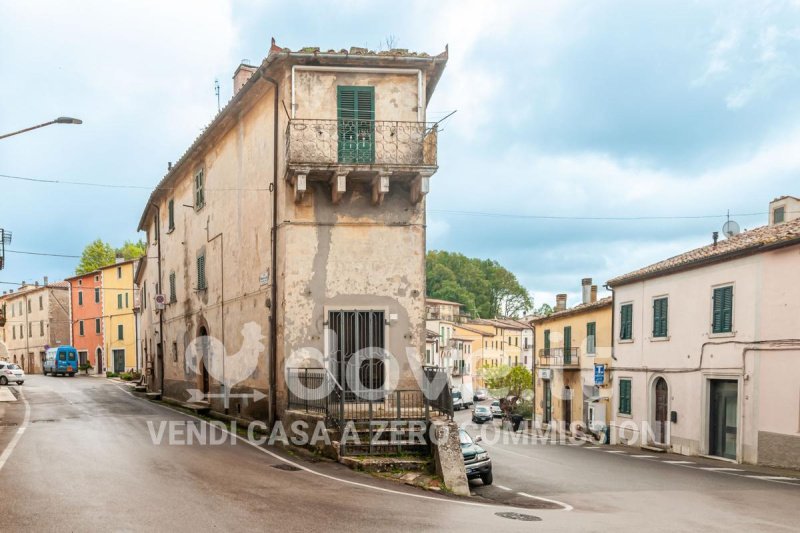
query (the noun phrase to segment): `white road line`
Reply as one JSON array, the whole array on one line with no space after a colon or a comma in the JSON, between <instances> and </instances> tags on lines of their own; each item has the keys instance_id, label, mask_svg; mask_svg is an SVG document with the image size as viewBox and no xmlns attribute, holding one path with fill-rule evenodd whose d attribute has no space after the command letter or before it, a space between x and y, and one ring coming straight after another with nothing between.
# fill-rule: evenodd
<instances>
[{"instance_id":1,"label":"white road line","mask_svg":"<svg viewBox=\"0 0 800 533\"><path fill-rule=\"evenodd\" d=\"M627 452L620 450L605 450L604 449L605 453L619 454L626 454Z\"/></svg>"},{"instance_id":2,"label":"white road line","mask_svg":"<svg viewBox=\"0 0 800 533\"><path fill-rule=\"evenodd\" d=\"M603 448L599 446L589 446L585 448L591 450L600 450Z\"/></svg>"},{"instance_id":3,"label":"white road line","mask_svg":"<svg viewBox=\"0 0 800 533\"><path fill-rule=\"evenodd\" d=\"M542 497L536 496L523 492L517 492L518 495L529 498L535 499L552 503L562 506L564 511L572 511L574 508L568 504L555 500Z\"/></svg>"},{"instance_id":4,"label":"white road line","mask_svg":"<svg viewBox=\"0 0 800 533\"><path fill-rule=\"evenodd\" d=\"M696 464L692 461L672 460L671 460L664 460L663 463L668 464L679 465Z\"/></svg>"},{"instance_id":5,"label":"white road line","mask_svg":"<svg viewBox=\"0 0 800 533\"><path fill-rule=\"evenodd\" d=\"M503 490L507 491L511 491L512 489L509 488L502 485L496 484L495 485L496 487Z\"/></svg>"},{"instance_id":6,"label":"white road line","mask_svg":"<svg viewBox=\"0 0 800 533\"><path fill-rule=\"evenodd\" d=\"M779 476L759 475L747 475L743 477L745 477L762 480L771 481L800 481L800 478L786 477Z\"/></svg>"},{"instance_id":7,"label":"white road line","mask_svg":"<svg viewBox=\"0 0 800 533\"><path fill-rule=\"evenodd\" d=\"M631 455L632 458L653 458L656 456L650 455Z\"/></svg>"},{"instance_id":8,"label":"white road line","mask_svg":"<svg viewBox=\"0 0 800 533\"><path fill-rule=\"evenodd\" d=\"M19 389L20 398L23 400L25 407L25 413L22 426L18 428L16 433L8 444L0 457L0 469L1 471L13 451L22 435L25 431L30 419L30 406L21 389Z\"/></svg>"},{"instance_id":9,"label":"white road line","mask_svg":"<svg viewBox=\"0 0 800 533\"><path fill-rule=\"evenodd\" d=\"M187 417L195 419L209 426L213 429L219 430L251 446L257 450L270 456L281 462L295 467L310 474L337 482L375 491L420 499L433 501L444 504L452 504L493 509L522 509L516 507L500 504L487 504L456 500L399 491L340 478L311 469L303 465L285 458L258 445L238 435L214 425L203 419L171 407L162 403L156 405ZM152 404L153 402L138 397L128 390L119 385L115 385L122 391L139 400ZM572 510L572 507L561 502L539 498L540 499L564 506L564 510Z\"/></svg>"},{"instance_id":10,"label":"white road line","mask_svg":"<svg viewBox=\"0 0 800 533\"><path fill-rule=\"evenodd\" d=\"M742 469L725 467L697 467L702 470L716 472L714 471L723 472L744 472Z\"/></svg>"}]
</instances>

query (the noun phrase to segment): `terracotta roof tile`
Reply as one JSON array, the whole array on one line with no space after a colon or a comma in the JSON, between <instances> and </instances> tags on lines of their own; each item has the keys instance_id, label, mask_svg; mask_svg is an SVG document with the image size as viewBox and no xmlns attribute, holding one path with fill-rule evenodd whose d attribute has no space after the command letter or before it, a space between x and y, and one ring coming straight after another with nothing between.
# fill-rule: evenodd
<instances>
[{"instance_id":1,"label":"terracotta roof tile","mask_svg":"<svg viewBox=\"0 0 800 533\"><path fill-rule=\"evenodd\" d=\"M608 281L609 285L616 286L669 273L673 271L695 268L708 264L723 261L746 254L767 250L771 248L788 244L794 241L800 242L800 218L783 223L759 227L719 241L716 245L712 244L695 249L623 275L616 277Z\"/></svg>"},{"instance_id":2,"label":"terracotta roof tile","mask_svg":"<svg viewBox=\"0 0 800 533\"><path fill-rule=\"evenodd\" d=\"M554 312L546 316L539 316L533 319L531 322L541 322L556 318L560 318L571 315L578 314L582 312L595 310L612 304L612 297L609 296L598 300L592 303L584 304L582 303L565 310Z\"/></svg>"}]
</instances>

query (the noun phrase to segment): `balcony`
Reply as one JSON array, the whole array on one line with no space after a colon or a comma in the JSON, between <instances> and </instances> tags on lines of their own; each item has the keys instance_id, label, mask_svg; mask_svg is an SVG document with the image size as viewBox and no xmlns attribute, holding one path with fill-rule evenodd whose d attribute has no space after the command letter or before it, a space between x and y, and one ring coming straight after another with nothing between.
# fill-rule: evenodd
<instances>
[{"instance_id":1,"label":"balcony","mask_svg":"<svg viewBox=\"0 0 800 533\"><path fill-rule=\"evenodd\" d=\"M286 148L287 178L295 188L296 201L301 201L309 181L330 181L332 189L332 196L335 204L347 189L348 180L367 181L373 188L373 204L379 204L388 191L392 180L405 180L411 184L412 201L417 202L428 192L428 180L437 168L437 125L433 123L392 121L317 119L290 119L286 134Z\"/></svg>"},{"instance_id":2,"label":"balcony","mask_svg":"<svg viewBox=\"0 0 800 533\"><path fill-rule=\"evenodd\" d=\"M579 354L579 350L576 346L575 348L552 348L539 350L539 365L545 367L551 367L576 370L580 370Z\"/></svg>"}]
</instances>

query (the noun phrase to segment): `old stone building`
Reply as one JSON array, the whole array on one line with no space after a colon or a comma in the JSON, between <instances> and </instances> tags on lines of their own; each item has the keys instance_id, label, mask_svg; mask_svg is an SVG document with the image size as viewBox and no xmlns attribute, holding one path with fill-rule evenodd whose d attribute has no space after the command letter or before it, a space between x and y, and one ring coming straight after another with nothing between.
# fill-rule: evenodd
<instances>
[{"instance_id":1,"label":"old stone building","mask_svg":"<svg viewBox=\"0 0 800 533\"><path fill-rule=\"evenodd\" d=\"M185 402L197 388L216 411L249 418L272 419L286 408L285 368L300 363L286 360L301 349L327 356L325 363L341 381L341 364L360 349L372 346L389 350L397 362L399 388L418 387L410 371L409 358L422 358L425 347L425 196L436 168L436 126L426 122L426 108L447 61L446 53L434 57L401 50L377 53L359 49L323 52L312 47L293 52L274 45L260 66L240 65L234 74L234 97L165 176L146 204L138 228L147 232L148 252L138 267L136 282L141 288L140 339L150 390ZM375 387L389 387L389 369L380 364L369 369L368 378ZM201 355L222 350L226 353L218 367ZM200 346L199 357L194 339L206 336L216 339Z\"/></svg>"},{"instance_id":2,"label":"old stone building","mask_svg":"<svg viewBox=\"0 0 800 533\"><path fill-rule=\"evenodd\" d=\"M27 373L41 373L45 350L49 347L69 344L70 338L69 293L67 284L63 282L48 284L46 277L42 286L37 282L32 285L24 283L19 289L5 292L0 298L0 307L4 308L5 323L2 336L6 349L3 357L9 361L17 364Z\"/></svg>"}]
</instances>

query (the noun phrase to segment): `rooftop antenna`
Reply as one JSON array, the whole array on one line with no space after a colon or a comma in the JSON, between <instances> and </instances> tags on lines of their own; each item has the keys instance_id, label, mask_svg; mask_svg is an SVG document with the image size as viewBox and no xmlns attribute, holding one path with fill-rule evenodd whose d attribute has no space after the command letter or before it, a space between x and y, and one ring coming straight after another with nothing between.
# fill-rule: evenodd
<instances>
[{"instance_id":1,"label":"rooftop antenna","mask_svg":"<svg viewBox=\"0 0 800 533\"><path fill-rule=\"evenodd\" d=\"M727 220L724 224L722 228L722 232L726 238L730 238L740 233L740 228L739 224L735 221L730 219L730 211L728 210L727 216Z\"/></svg>"},{"instance_id":2,"label":"rooftop antenna","mask_svg":"<svg viewBox=\"0 0 800 533\"><path fill-rule=\"evenodd\" d=\"M218 112L219 112L221 108L220 99L220 88L218 79L215 78L214 83L215 92L217 99L218 108Z\"/></svg>"}]
</instances>

